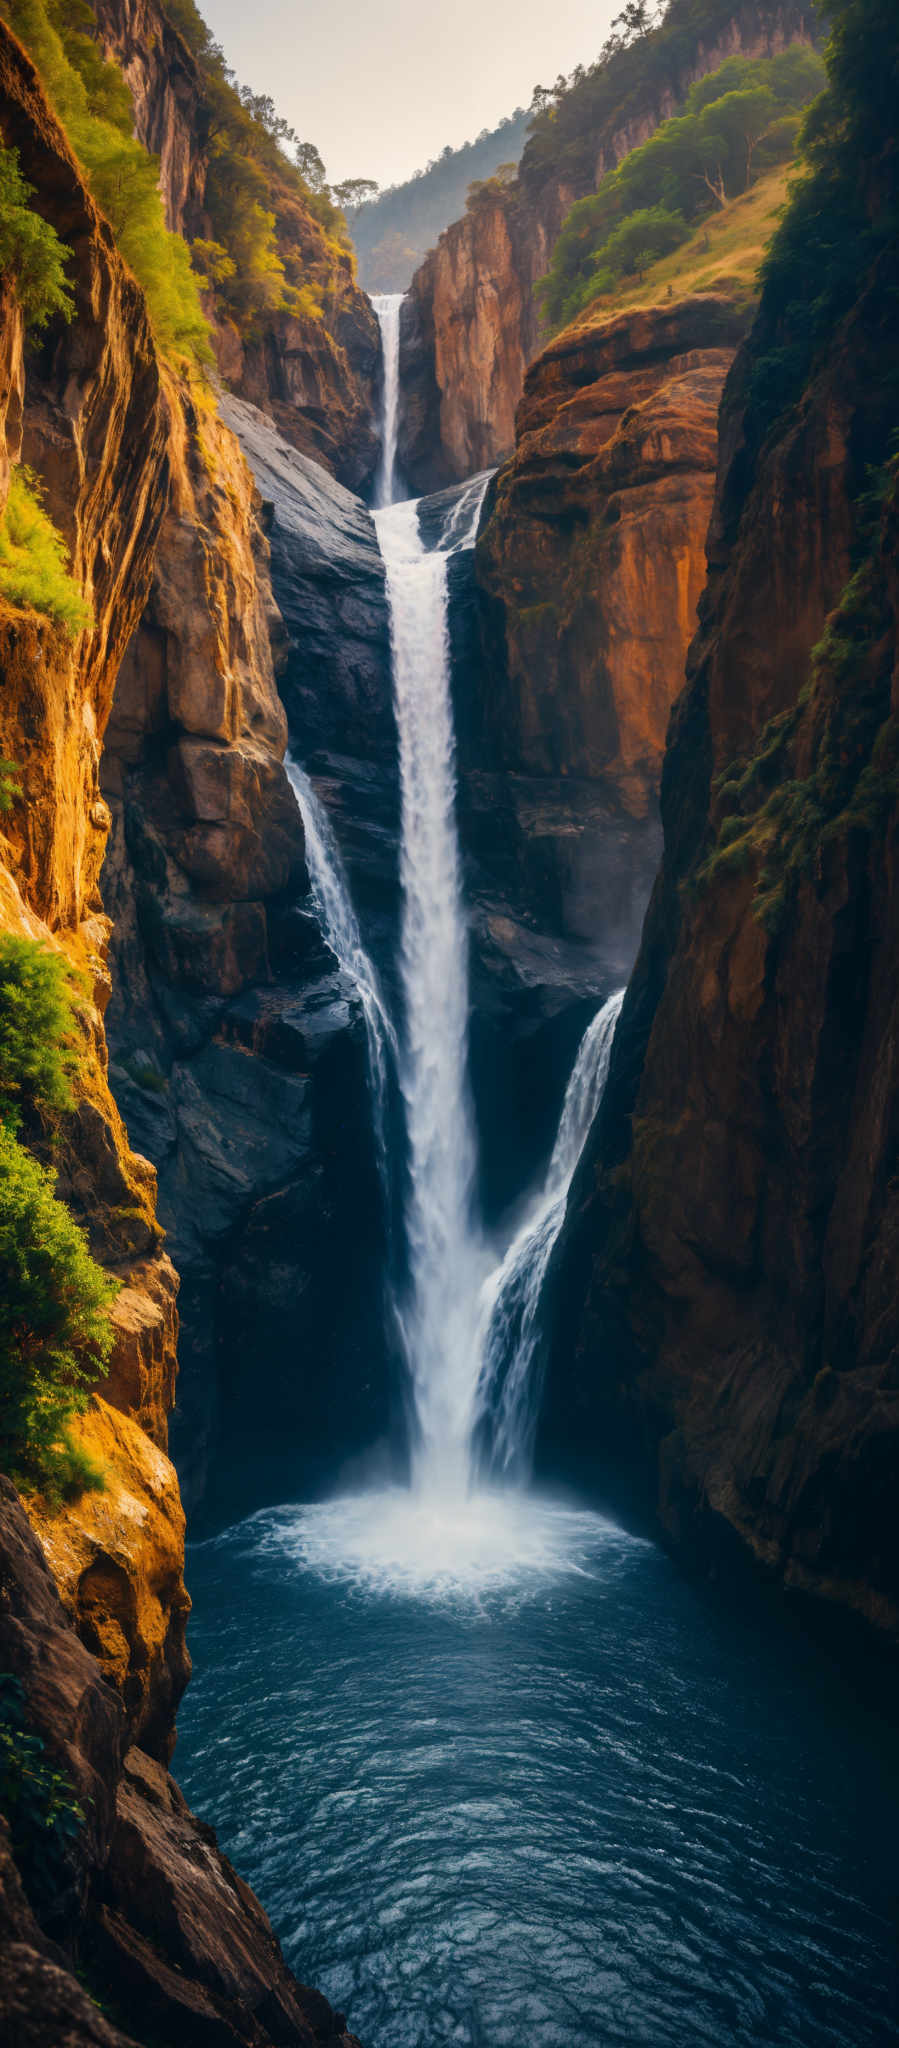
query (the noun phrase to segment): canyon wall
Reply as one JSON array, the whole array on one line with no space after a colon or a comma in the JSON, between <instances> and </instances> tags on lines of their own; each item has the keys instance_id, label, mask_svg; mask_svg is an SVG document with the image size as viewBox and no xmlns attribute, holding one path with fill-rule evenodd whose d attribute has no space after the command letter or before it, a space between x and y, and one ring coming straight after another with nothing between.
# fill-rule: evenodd
<instances>
[{"instance_id":1,"label":"canyon wall","mask_svg":"<svg viewBox=\"0 0 899 2048\"><path fill-rule=\"evenodd\" d=\"M647 60L639 41L610 60L608 106L597 121L587 107L575 148L529 142L516 181L488 186L474 197L466 215L447 229L414 277L402 314L403 411L399 451L401 471L413 491L433 490L506 458L513 447L515 416L528 366L540 347L541 325L535 287L547 269L561 224L573 203L596 189L605 175L670 116L691 85L732 55L771 56L795 40L811 40L818 28L807 0L730 0L712 12L675 0L661 29L646 39ZM572 93L572 121L577 122L578 99Z\"/></svg>"},{"instance_id":2,"label":"canyon wall","mask_svg":"<svg viewBox=\"0 0 899 2048\"><path fill-rule=\"evenodd\" d=\"M264 1915L167 1776L176 1708L190 1670L185 1645L184 1516L165 1441L175 1385L176 1281L157 1218L155 1170L130 1144L108 1081L109 917L99 884L111 813L99 786L110 716L153 732L181 805L168 818L185 898L190 877L218 875L229 830L231 865L259 889L302 867L302 835L283 795L283 720L265 663L270 602L250 480L211 403L160 365L140 289L123 264L23 50L0 23L0 94L4 145L15 148L36 209L66 239L74 317L26 343L11 281L4 292L2 350L6 373L1 474L5 497L11 466L24 457L44 483L47 505L65 537L92 623L74 636L42 612L0 605L0 753L16 764L21 790L3 816L0 843L1 928L60 951L80 975L74 1101L52 1130L26 1124L29 1145L54 1168L58 1191L85 1228L93 1254L118 1281L111 1367L71 1425L74 1442L101 1466L104 1483L57 1508L0 1480L0 1655L5 1756L28 1753L28 1799L0 1823L0 2032L26 2048L201 2039L258 2048L350 2043L343 2018L288 1973ZM179 625L171 673L172 715L157 729L159 662L134 683L133 645L172 626ZM224 908L182 938L184 946L238 959L246 938ZM266 845L244 815L248 788L265 826ZM120 711L115 693L131 642L131 669ZM158 939L177 950L177 915ZM34 1808L53 1786L47 1822ZM205 583L214 547L220 583ZM191 692L189 656L202 647Z\"/></svg>"},{"instance_id":3,"label":"canyon wall","mask_svg":"<svg viewBox=\"0 0 899 2048\"><path fill-rule=\"evenodd\" d=\"M558 1323L542 1427L542 1463L584 1469L620 1503L632 1490L673 1546L700 1561L740 1554L820 1612L850 1614L894 1639L899 1621L894 1475L897 1448L895 1102L897 547L895 464L884 463L898 420L891 308L899 280L894 243L880 229L895 202L896 163L888 95L881 94L881 127L867 109L832 140L828 219L838 223L825 252L817 252L813 196L778 257L755 325L726 386L708 581L683 693L675 708L663 774L664 858L620 1025L598 1131L573 1193L557 1282ZM813 275L819 328L809 344L808 300Z\"/></svg>"}]
</instances>

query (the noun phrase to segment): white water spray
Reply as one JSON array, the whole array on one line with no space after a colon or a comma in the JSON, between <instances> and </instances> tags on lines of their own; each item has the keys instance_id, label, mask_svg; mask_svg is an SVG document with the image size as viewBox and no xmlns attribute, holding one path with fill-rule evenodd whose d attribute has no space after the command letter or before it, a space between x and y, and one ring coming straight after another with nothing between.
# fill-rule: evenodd
<instances>
[{"instance_id":1,"label":"white water spray","mask_svg":"<svg viewBox=\"0 0 899 2048\"><path fill-rule=\"evenodd\" d=\"M372 304L380 325L382 341L383 369L382 446L375 488L375 503L379 508L394 504L397 494L396 460L399 411L399 371L400 315L404 294L388 294L373 298Z\"/></svg>"},{"instance_id":2,"label":"white water spray","mask_svg":"<svg viewBox=\"0 0 899 2048\"><path fill-rule=\"evenodd\" d=\"M581 1041L564 1099L558 1132L543 1187L501 1261L483 1285L481 1311L481 1410L492 1414L492 1468L496 1473L520 1479L525 1478L536 1421L537 1388L533 1369L539 1336L539 1310L550 1259L563 1224L571 1183L605 1090L615 1029L625 994L623 988L608 999L589 1025Z\"/></svg>"}]
</instances>

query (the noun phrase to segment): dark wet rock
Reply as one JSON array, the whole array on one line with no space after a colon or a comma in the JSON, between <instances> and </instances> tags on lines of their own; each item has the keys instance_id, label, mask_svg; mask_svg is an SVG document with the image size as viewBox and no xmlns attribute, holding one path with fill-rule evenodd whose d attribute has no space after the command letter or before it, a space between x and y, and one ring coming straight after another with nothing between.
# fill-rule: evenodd
<instances>
[{"instance_id":1,"label":"dark wet rock","mask_svg":"<svg viewBox=\"0 0 899 2048\"><path fill-rule=\"evenodd\" d=\"M361 501L279 435L268 418L252 406L226 396L221 406L247 457L263 501L263 516L270 543L272 583L288 641L278 679L293 741L305 760L318 746L393 758L395 754L384 568L371 515Z\"/></svg>"},{"instance_id":2,"label":"dark wet rock","mask_svg":"<svg viewBox=\"0 0 899 2048\"><path fill-rule=\"evenodd\" d=\"M263 499L263 516L270 542L272 583L284 630L276 640L278 687L287 712L292 752L310 776L332 819L369 946L386 973L395 950L397 911L398 781L385 572L372 516L362 501L288 444L256 408L228 398L223 408L243 447Z\"/></svg>"}]
</instances>

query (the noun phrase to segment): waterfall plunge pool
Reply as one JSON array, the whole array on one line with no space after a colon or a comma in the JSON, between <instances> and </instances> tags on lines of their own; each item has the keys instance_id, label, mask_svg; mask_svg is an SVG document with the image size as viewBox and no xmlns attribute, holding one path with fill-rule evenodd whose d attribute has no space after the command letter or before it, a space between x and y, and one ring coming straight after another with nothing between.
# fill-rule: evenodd
<instances>
[{"instance_id":1,"label":"waterfall plunge pool","mask_svg":"<svg viewBox=\"0 0 899 2048\"><path fill-rule=\"evenodd\" d=\"M462 1509L392 1490L307 1508L270 1509L190 1550L195 1678L179 1715L178 1777L266 1906L296 1974L324 1990L368 2048L732 2048L878 2048L895 2038L897 1777L888 1734L849 1703L818 1654L754 1614L736 1613L695 1592L660 1551L589 1512L522 1495L478 1495Z\"/></svg>"}]
</instances>

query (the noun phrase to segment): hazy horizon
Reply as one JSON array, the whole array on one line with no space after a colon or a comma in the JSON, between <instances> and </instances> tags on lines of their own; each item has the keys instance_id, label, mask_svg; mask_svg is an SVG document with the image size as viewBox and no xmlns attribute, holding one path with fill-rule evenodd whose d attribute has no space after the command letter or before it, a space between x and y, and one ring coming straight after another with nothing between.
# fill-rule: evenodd
<instances>
[{"instance_id":1,"label":"hazy horizon","mask_svg":"<svg viewBox=\"0 0 899 2048\"><path fill-rule=\"evenodd\" d=\"M457 147L530 102L532 89L595 59L622 0L560 0L550 13L535 0L459 0L451 13L422 8L421 0L389 0L377 13L353 0L337 0L328 10L291 6L289 0L267 0L259 11L248 15L243 0L200 0L201 11L242 84L269 95L301 137L318 145L332 183L351 176L370 176L383 186L406 179L448 144Z\"/></svg>"}]
</instances>

